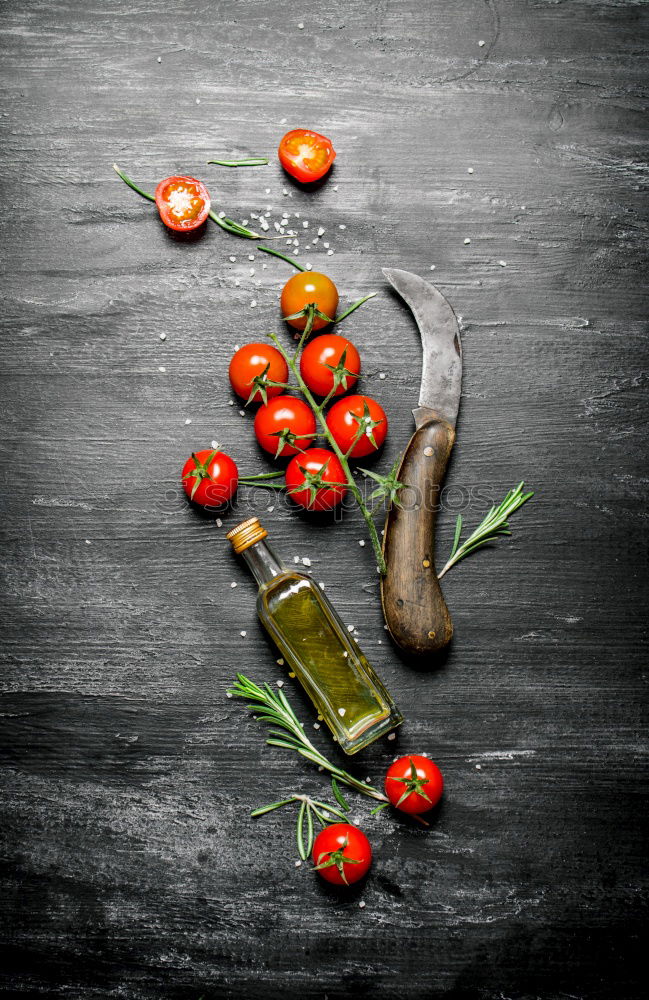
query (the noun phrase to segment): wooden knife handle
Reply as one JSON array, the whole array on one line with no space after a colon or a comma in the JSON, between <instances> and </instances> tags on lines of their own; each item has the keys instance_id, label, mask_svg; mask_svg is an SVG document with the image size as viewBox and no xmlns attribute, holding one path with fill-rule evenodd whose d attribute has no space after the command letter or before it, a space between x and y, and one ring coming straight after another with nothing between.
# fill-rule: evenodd
<instances>
[{"instance_id":1,"label":"wooden knife handle","mask_svg":"<svg viewBox=\"0 0 649 1000\"><path fill-rule=\"evenodd\" d=\"M440 500L440 487L455 438L454 428L433 413L415 431L407 447L397 477L405 486L400 490L398 503L392 504L386 519L383 548L388 570L380 588L386 623L394 641L406 653L419 656L434 652L447 645L453 635L453 625L437 578L434 562L436 511Z\"/></svg>"}]
</instances>

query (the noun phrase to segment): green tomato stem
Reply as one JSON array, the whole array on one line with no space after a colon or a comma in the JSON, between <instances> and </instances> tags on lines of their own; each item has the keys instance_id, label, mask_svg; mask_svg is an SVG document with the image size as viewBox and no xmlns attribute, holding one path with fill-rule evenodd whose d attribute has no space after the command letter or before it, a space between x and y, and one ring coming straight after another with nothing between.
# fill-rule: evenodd
<instances>
[{"instance_id":1,"label":"green tomato stem","mask_svg":"<svg viewBox=\"0 0 649 1000\"><path fill-rule=\"evenodd\" d=\"M227 160L213 159L206 162L209 164L214 164L226 167L234 167L251 166L266 165L270 162L267 158L259 157L250 157L250 158L238 160Z\"/></svg>"},{"instance_id":2,"label":"green tomato stem","mask_svg":"<svg viewBox=\"0 0 649 1000\"><path fill-rule=\"evenodd\" d=\"M308 270L294 259L274 249L261 246L257 249L268 254L276 257L294 266L299 271L303 272Z\"/></svg>"}]
</instances>

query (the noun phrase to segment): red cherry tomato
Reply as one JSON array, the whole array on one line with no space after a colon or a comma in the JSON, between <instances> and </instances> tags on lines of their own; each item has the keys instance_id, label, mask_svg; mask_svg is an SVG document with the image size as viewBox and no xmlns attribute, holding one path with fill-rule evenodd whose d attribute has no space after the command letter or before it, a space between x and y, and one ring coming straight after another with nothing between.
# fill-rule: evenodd
<instances>
[{"instance_id":1,"label":"red cherry tomato","mask_svg":"<svg viewBox=\"0 0 649 1000\"><path fill-rule=\"evenodd\" d=\"M326 275L316 272L299 272L291 277L286 283L281 294L281 304L282 316L290 316L303 310L310 304L315 304L316 308L326 316L333 321L338 305L339 298L336 286ZM300 316L287 321L295 330L304 331L307 321L307 316ZM313 321L312 330L318 330L328 325L327 321L316 316Z\"/></svg>"},{"instance_id":2,"label":"red cherry tomato","mask_svg":"<svg viewBox=\"0 0 649 1000\"><path fill-rule=\"evenodd\" d=\"M349 885L358 881L365 876L371 865L372 859L372 850L369 840L363 832L350 824L336 823L328 826L319 833L314 842L312 856L318 874L327 881L335 885Z\"/></svg>"},{"instance_id":3,"label":"red cherry tomato","mask_svg":"<svg viewBox=\"0 0 649 1000\"><path fill-rule=\"evenodd\" d=\"M378 402L366 395L351 395L335 403L328 412L326 419L328 427L342 452L354 458L363 457L377 450L384 443L388 429L388 421L385 412ZM362 426L362 432L355 442L356 436Z\"/></svg>"},{"instance_id":4,"label":"red cherry tomato","mask_svg":"<svg viewBox=\"0 0 649 1000\"><path fill-rule=\"evenodd\" d=\"M293 129L282 138L278 150L279 160L284 169L299 182L306 183L317 181L326 174L331 166L336 155L330 140L324 136L313 131L304 129Z\"/></svg>"},{"instance_id":5,"label":"red cherry tomato","mask_svg":"<svg viewBox=\"0 0 649 1000\"><path fill-rule=\"evenodd\" d=\"M287 466L285 477L289 496L299 506L314 511L323 511L332 509L342 502L347 491L345 472L339 460L333 452L323 448L313 448L300 455L296 455Z\"/></svg>"},{"instance_id":6,"label":"red cherry tomato","mask_svg":"<svg viewBox=\"0 0 649 1000\"><path fill-rule=\"evenodd\" d=\"M436 764L426 757L419 755L409 755L400 758L391 765L387 772L384 786L386 795L395 807L408 814L416 815L426 812L434 807L442 797L444 783L442 775Z\"/></svg>"},{"instance_id":7,"label":"red cherry tomato","mask_svg":"<svg viewBox=\"0 0 649 1000\"><path fill-rule=\"evenodd\" d=\"M334 392L335 396L341 395L355 385L361 369L360 357L357 349L348 339L336 334L324 334L309 342L301 354L300 363L301 374L308 387L316 394L323 397L329 395L334 387L335 373L332 369L338 368L338 385Z\"/></svg>"},{"instance_id":8,"label":"red cherry tomato","mask_svg":"<svg viewBox=\"0 0 649 1000\"><path fill-rule=\"evenodd\" d=\"M210 210L210 196L204 184L200 181L188 176L172 176L161 181L157 186L155 192L155 200L161 219L166 226L174 231L185 232L195 230L204 223Z\"/></svg>"},{"instance_id":9,"label":"red cherry tomato","mask_svg":"<svg viewBox=\"0 0 649 1000\"><path fill-rule=\"evenodd\" d=\"M182 485L189 498L200 505L208 507L218 507L224 505L236 491L238 484L238 469L234 461L226 454L217 450L203 449L192 454L185 464L182 471Z\"/></svg>"},{"instance_id":10,"label":"red cherry tomato","mask_svg":"<svg viewBox=\"0 0 649 1000\"><path fill-rule=\"evenodd\" d=\"M279 386L266 385L267 380L286 383L288 376L288 367L278 348L261 343L253 343L242 346L232 357L229 367L229 377L233 390L246 401L265 402L264 396L268 399L279 395L284 390Z\"/></svg>"},{"instance_id":11,"label":"red cherry tomato","mask_svg":"<svg viewBox=\"0 0 649 1000\"><path fill-rule=\"evenodd\" d=\"M254 422L254 429L257 440L262 448L276 457L283 456L292 456L309 448L313 443L316 431L316 421L313 412L303 400L286 395L281 395L274 398L258 409Z\"/></svg>"}]
</instances>

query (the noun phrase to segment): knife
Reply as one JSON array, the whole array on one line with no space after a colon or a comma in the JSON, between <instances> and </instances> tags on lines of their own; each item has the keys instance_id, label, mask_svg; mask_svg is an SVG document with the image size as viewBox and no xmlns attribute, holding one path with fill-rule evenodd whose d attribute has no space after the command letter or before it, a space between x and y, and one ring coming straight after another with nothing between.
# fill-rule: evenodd
<instances>
[{"instance_id":1,"label":"knife","mask_svg":"<svg viewBox=\"0 0 649 1000\"><path fill-rule=\"evenodd\" d=\"M402 269L383 269L384 275L412 310L421 335L423 350L423 364L418 406L413 411L416 429L407 446L397 475L398 481L404 484L388 512L384 532L383 549L387 570L381 584L382 606L388 629L395 643L406 653L419 656L434 652L448 645L454 629L434 568L435 526L441 486L455 438L455 429L460 399L462 371L462 351L458 322L450 304L437 288L418 276Z\"/></svg>"}]
</instances>

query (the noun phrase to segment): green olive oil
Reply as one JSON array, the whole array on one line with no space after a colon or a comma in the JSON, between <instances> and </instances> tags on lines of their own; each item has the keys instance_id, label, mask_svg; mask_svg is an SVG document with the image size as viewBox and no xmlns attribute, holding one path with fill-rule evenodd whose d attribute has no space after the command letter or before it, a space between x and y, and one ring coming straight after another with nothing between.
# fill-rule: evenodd
<instances>
[{"instance_id":1,"label":"green olive oil","mask_svg":"<svg viewBox=\"0 0 649 1000\"><path fill-rule=\"evenodd\" d=\"M376 739L387 734L404 720L382 683L324 593L309 576L287 568L278 560L264 539L267 534L255 517L234 528L228 535L236 551L241 552L259 583L257 607L260 620L276 644L288 667L299 679L342 749L349 754L355 753Z\"/></svg>"}]
</instances>

